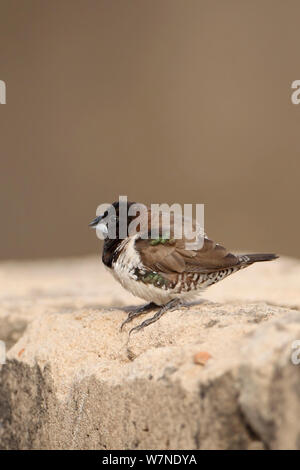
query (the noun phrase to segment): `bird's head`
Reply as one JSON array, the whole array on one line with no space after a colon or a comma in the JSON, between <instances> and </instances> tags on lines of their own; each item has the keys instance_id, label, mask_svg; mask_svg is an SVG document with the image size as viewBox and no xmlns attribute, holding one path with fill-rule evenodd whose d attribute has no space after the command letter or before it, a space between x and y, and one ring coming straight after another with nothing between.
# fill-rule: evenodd
<instances>
[{"instance_id":1,"label":"bird's head","mask_svg":"<svg viewBox=\"0 0 300 470\"><path fill-rule=\"evenodd\" d=\"M131 202L127 201L118 201L113 203L101 214L95 218L90 222L89 226L96 229L99 236L99 238L106 239L113 239L126 238L128 235L128 228L131 222L140 214L137 209L139 205L135 202Z\"/></svg>"}]
</instances>

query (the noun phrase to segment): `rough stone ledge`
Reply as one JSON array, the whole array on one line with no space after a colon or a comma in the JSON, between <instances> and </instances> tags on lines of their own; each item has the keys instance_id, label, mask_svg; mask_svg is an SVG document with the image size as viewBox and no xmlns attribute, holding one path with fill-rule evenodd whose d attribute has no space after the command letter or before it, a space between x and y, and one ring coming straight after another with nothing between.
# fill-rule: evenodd
<instances>
[{"instance_id":1,"label":"rough stone ledge","mask_svg":"<svg viewBox=\"0 0 300 470\"><path fill-rule=\"evenodd\" d=\"M128 330L120 334L119 327L126 315L124 305L137 305L137 301L104 272L98 260L92 257L83 259L46 261L31 263L3 263L0 267L0 278L3 288L0 294L0 338L12 346L8 353L7 363L0 369L0 449L168 449L300 449L300 367L291 363L292 343L300 337L300 294L299 289L300 263L295 260L286 259L257 266L229 278L208 290L205 296L209 301L165 314L160 321L128 339ZM204 365L194 363L194 355L200 352L210 353L211 357Z\"/></svg>"},{"instance_id":2,"label":"rough stone ledge","mask_svg":"<svg viewBox=\"0 0 300 470\"><path fill-rule=\"evenodd\" d=\"M11 261L0 263L0 339L6 341L8 348L19 339L28 324L37 316L46 312L75 312L83 308L104 308L119 309L125 306L136 305L143 302L133 296L122 288L103 267L99 256L88 256L90 257L49 260L15 262ZM290 258L282 257L271 263L259 263L231 276L209 288L204 296L206 300L224 303L240 301L245 302L266 302L273 305L300 310L300 291L299 287L300 273L300 261Z\"/></svg>"},{"instance_id":3,"label":"rough stone ledge","mask_svg":"<svg viewBox=\"0 0 300 470\"><path fill-rule=\"evenodd\" d=\"M196 449L300 448L300 428L299 419L300 367L291 364L292 342L300 337L300 313L262 303L245 304L202 304L189 309L167 313L160 321L128 339L127 332L119 333L119 325L126 315L119 311L80 310L75 313L48 313L35 318L25 333L9 352L7 364L2 367L0 378L0 449L28 449L32 448L55 449ZM194 364L193 357L198 351L206 351L212 356L204 365Z\"/></svg>"}]
</instances>

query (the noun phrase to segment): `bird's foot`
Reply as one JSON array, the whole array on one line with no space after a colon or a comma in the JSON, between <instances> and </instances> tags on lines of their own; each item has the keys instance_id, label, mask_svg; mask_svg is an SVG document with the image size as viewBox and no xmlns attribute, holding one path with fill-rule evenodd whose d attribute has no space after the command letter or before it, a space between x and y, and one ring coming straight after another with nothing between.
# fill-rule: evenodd
<instances>
[{"instance_id":1,"label":"bird's foot","mask_svg":"<svg viewBox=\"0 0 300 470\"><path fill-rule=\"evenodd\" d=\"M139 316L148 312L149 311L155 309L153 308L157 308L157 306L155 303L151 302L150 303L143 305L137 308L130 312L129 313L127 318L121 325L120 329L122 332L122 330L125 325L126 324L130 322L135 318Z\"/></svg>"},{"instance_id":2,"label":"bird's foot","mask_svg":"<svg viewBox=\"0 0 300 470\"><path fill-rule=\"evenodd\" d=\"M153 317L147 319L139 325L135 327L130 330L129 335L130 336L133 331L137 332L141 330L147 326L157 321L162 315L168 311L175 310L180 304L181 306L181 300L179 299L173 299L166 304L162 306L161 307L155 314Z\"/></svg>"}]
</instances>

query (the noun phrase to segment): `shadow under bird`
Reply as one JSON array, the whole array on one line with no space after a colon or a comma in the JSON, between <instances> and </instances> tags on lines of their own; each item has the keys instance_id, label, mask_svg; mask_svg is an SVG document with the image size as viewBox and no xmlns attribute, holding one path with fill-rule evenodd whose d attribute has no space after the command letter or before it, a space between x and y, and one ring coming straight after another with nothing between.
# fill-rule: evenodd
<instances>
[{"instance_id":1,"label":"shadow under bird","mask_svg":"<svg viewBox=\"0 0 300 470\"><path fill-rule=\"evenodd\" d=\"M204 289L222 280L228 276L256 262L269 261L279 258L276 254L266 253L235 255L227 251L224 247L205 236L202 248L193 250L186 249L186 238L176 239L172 238L142 239L140 233L129 234L127 230L127 238L118 239L119 229L119 201L112 204L115 210L116 238L109 238L107 229L102 220L108 216L108 211L93 220L89 225L100 230L106 234L103 247L102 260L104 264L121 284L126 289L136 296L150 302L129 312L127 319L121 324L121 329L135 318L152 310L156 310L155 314L130 330L130 333L140 330L156 321L167 311L176 309L183 301L190 300L201 293ZM137 216L127 216L127 229L129 225ZM133 202L126 202L127 215L129 209ZM149 221L151 218L151 209L148 208Z\"/></svg>"}]
</instances>

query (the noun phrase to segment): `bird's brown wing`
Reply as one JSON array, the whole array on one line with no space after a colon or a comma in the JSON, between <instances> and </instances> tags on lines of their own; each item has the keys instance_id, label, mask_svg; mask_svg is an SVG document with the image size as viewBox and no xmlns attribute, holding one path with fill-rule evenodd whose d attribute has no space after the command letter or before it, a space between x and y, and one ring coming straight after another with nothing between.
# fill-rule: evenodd
<instances>
[{"instance_id":1,"label":"bird's brown wing","mask_svg":"<svg viewBox=\"0 0 300 470\"><path fill-rule=\"evenodd\" d=\"M138 239L135 244L137 250L145 267L153 271L169 274L188 272L198 272L205 273L217 271L226 268L238 265L240 261L238 257L229 252L222 246L214 242L206 237L202 248L198 250L187 250L185 247L186 240L182 239L167 241L153 245L150 239Z\"/></svg>"}]
</instances>

